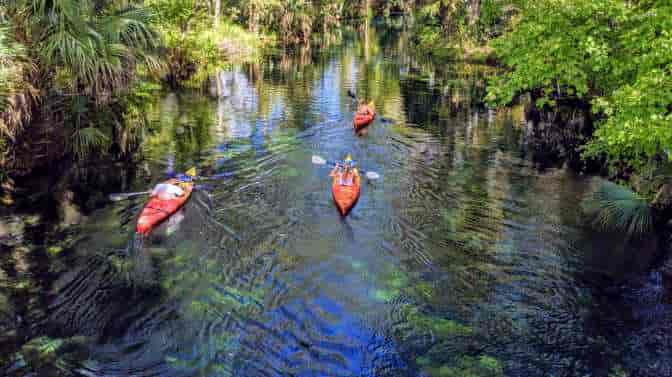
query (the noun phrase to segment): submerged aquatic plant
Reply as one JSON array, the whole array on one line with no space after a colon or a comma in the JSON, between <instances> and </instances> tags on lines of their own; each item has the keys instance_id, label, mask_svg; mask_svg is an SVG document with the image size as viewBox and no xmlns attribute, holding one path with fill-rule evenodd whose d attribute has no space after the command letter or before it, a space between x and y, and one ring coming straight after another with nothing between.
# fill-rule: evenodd
<instances>
[{"instance_id":1,"label":"submerged aquatic plant","mask_svg":"<svg viewBox=\"0 0 672 377\"><path fill-rule=\"evenodd\" d=\"M590 195L584 199L582 205L585 213L593 216L592 224L597 227L604 230L619 231L625 232L630 236L636 236L644 234L653 230L654 220L653 212L647 199L639 195L626 187L610 182L604 182Z\"/></svg>"},{"instance_id":2,"label":"submerged aquatic plant","mask_svg":"<svg viewBox=\"0 0 672 377\"><path fill-rule=\"evenodd\" d=\"M450 364L440 365L435 365L432 360L424 357L418 358L416 361L428 375L440 377L470 377L474 376L485 377L499 377L504 376L504 369L499 360L487 355L483 355L479 357L464 356L459 358Z\"/></svg>"}]
</instances>

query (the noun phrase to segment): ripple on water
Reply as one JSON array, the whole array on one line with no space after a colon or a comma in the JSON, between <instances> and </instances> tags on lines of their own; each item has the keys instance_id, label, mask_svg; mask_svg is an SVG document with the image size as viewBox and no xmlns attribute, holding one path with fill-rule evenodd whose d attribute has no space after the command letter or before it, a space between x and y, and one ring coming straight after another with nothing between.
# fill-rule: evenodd
<instances>
[{"instance_id":1,"label":"ripple on water","mask_svg":"<svg viewBox=\"0 0 672 377\"><path fill-rule=\"evenodd\" d=\"M59 256L44 251L53 241L45 235L42 214L0 216L0 243L15 249L0 255L0 283L15 290L4 298L13 313L30 313L17 334L5 343L7 324L0 323L2 344L45 335L68 344L57 352L62 374L164 376L419 376L422 370L479 374L470 366L478 359L510 376L546 376L607 375L619 364L631 375L660 376L670 369L670 306L660 273L607 288L610 269L590 259L614 258L613 265L626 265L612 250L623 246L601 241L583 229L578 202L591 183L560 168L540 172L521 155L518 123L497 116L491 121L471 105L468 93L476 91L484 73L472 79L453 65L437 67L391 48L359 50L362 45L349 43L326 54L308 53L294 60L288 54L272 58L263 66L245 66L226 74L227 98L211 99L185 93L160 98L143 150L144 161L113 184L103 178L99 197L116 188L138 192L169 174L196 165L206 173L231 172L232 177L206 183L210 187L194 194L176 221L160 226L142 245L129 240L144 198L91 208L92 195L75 196L91 223L70 229L87 237ZM360 200L349 217L340 218L331 202L329 167L310 164L312 154L336 160L351 152L362 168L380 173L381 179L364 184ZM354 134L351 123L355 104L346 94L347 88L376 101L381 116L361 137ZM373 47L381 41L372 29L359 31ZM64 238L73 234L60 232L57 218L53 232ZM313 62L304 67L297 60Z\"/></svg>"}]
</instances>

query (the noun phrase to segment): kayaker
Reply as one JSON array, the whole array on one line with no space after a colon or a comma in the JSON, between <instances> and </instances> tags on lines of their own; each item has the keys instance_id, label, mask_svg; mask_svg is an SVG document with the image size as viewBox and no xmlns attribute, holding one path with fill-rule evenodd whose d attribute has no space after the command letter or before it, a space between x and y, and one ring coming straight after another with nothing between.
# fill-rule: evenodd
<instances>
[{"instance_id":1,"label":"kayaker","mask_svg":"<svg viewBox=\"0 0 672 377\"><path fill-rule=\"evenodd\" d=\"M363 115L374 115L374 113L370 106L363 101L365 100L360 100L358 108L357 113Z\"/></svg>"},{"instance_id":2,"label":"kayaker","mask_svg":"<svg viewBox=\"0 0 672 377\"><path fill-rule=\"evenodd\" d=\"M194 168L190 168L185 174L181 174L176 178L181 182L177 184L167 183L161 183L156 185L153 190L150 196L152 197L156 197L161 200L171 200L182 196L186 194L182 187L178 186L183 182L188 182L192 180L196 176L196 172Z\"/></svg>"},{"instance_id":3,"label":"kayaker","mask_svg":"<svg viewBox=\"0 0 672 377\"><path fill-rule=\"evenodd\" d=\"M161 200L171 200L182 196L186 194L183 189L177 185L164 183L160 183L155 186L150 196L152 197L156 197Z\"/></svg>"},{"instance_id":4,"label":"kayaker","mask_svg":"<svg viewBox=\"0 0 672 377\"><path fill-rule=\"evenodd\" d=\"M353 173L354 166L354 162L349 154L342 164L338 163L336 165L330 174L331 178L338 175L339 179L339 184L343 186L353 186L354 171Z\"/></svg>"}]
</instances>

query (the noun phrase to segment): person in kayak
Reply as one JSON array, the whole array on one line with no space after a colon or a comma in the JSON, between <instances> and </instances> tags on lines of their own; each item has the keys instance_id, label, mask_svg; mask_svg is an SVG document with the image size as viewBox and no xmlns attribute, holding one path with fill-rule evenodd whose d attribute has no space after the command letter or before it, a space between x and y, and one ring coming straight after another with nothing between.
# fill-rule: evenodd
<instances>
[{"instance_id":1,"label":"person in kayak","mask_svg":"<svg viewBox=\"0 0 672 377\"><path fill-rule=\"evenodd\" d=\"M164 183L160 183L155 186L150 196L152 197L156 197L163 201L164 200L171 200L175 198L183 196L185 193L183 189L177 185Z\"/></svg>"},{"instance_id":2,"label":"person in kayak","mask_svg":"<svg viewBox=\"0 0 672 377\"><path fill-rule=\"evenodd\" d=\"M349 154L342 164L337 162L336 166L332 170L330 174L331 177L338 176L339 178L339 184L343 186L352 186L354 177L354 162Z\"/></svg>"},{"instance_id":3,"label":"person in kayak","mask_svg":"<svg viewBox=\"0 0 672 377\"><path fill-rule=\"evenodd\" d=\"M177 179L180 181L176 184L168 183L161 183L156 185L152 191L149 197L156 197L161 200L171 200L181 196L185 195L185 191L179 186L184 182L190 182L196 175L195 169L193 168L182 174L178 175Z\"/></svg>"},{"instance_id":4,"label":"person in kayak","mask_svg":"<svg viewBox=\"0 0 672 377\"><path fill-rule=\"evenodd\" d=\"M375 113L371 108L369 104L367 104L364 100L360 100L358 106L357 114L364 116L373 116Z\"/></svg>"}]
</instances>

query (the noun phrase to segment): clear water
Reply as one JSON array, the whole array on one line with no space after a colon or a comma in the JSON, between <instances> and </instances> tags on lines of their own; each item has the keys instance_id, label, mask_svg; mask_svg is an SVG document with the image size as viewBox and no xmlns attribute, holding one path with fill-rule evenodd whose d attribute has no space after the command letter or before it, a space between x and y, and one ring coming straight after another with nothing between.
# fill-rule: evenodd
<instances>
[{"instance_id":1,"label":"clear water","mask_svg":"<svg viewBox=\"0 0 672 377\"><path fill-rule=\"evenodd\" d=\"M273 54L258 65L240 66L224 74L227 98L215 99L195 93L166 93L157 98L141 153L134 163L61 167L20 182L3 194L8 203L0 211L0 369L5 375L176 376L672 376L672 310L666 284L657 272L645 273L649 261L635 250L626 249L619 235L596 234L582 224L580 200L598 181L560 169L539 169L523 154L520 109L492 114L480 102L491 68L460 64L437 65L410 52L407 32L380 24L357 30L344 30L340 41L325 49ZM133 239L134 221L146 198L111 203L105 199L110 192L140 191L193 165L204 174L231 172L232 178L205 182L184 208L143 242ZM332 202L327 167L310 164L312 154L335 160L350 152L362 168L380 173L381 179L364 184L359 202L347 218L341 218ZM375 102L380 116L364 135L355 135L350 124L355 106L346 89Z\"/></svg>"}]
</instances>

